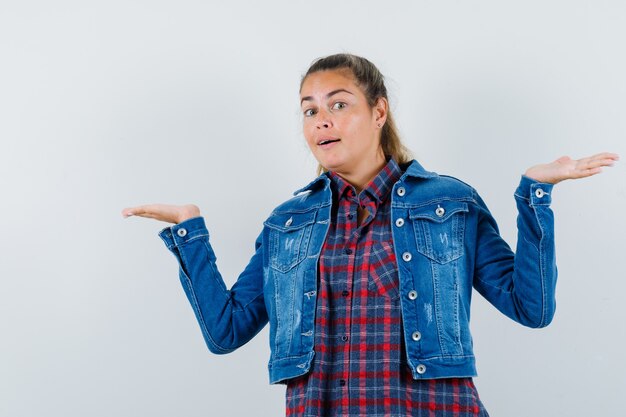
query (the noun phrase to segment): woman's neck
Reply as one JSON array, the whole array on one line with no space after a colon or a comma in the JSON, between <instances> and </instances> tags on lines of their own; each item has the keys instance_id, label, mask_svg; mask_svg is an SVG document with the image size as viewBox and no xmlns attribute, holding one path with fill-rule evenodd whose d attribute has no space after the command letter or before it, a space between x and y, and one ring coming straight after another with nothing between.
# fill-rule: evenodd
<instances>
[{"instance_id":1,"label":"woman's neck","mask_svg":"<svg viewBox=\"0 0 626 417\"><path fill-rule=\"evenodd\" d=\"M356 169L354 171L345 173L337 172L342 178L356 188L357 195L374 179L387 163L387 161L381 149L372 160L362 164Z\"/></svg>"}]
</instances>

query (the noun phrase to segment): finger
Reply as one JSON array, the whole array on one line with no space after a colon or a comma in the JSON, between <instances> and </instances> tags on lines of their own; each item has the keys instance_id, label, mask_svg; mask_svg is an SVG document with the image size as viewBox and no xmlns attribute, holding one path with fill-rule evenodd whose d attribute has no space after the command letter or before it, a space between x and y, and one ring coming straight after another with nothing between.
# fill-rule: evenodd
<instances>
[{"instance_id":1,"label":"finger","mask_svg":"<svg viewBox=\"0 0 626 417\"><path fill-rule=\"evenodd\" d=\"M587 158L588 159L608 159L617 160L619 159L619 155L615 153L607 152L601 152L603 153L599 153Z\"/></svg>"},{"instance_id":2,"label":"finger","mask_svg":"<svg viewBox=\"0 0 626 417\"><path fill-rule=\"evenodd\" d=\"M590 176L595 175L602 172L602 168L600 167L595 167L597 168L592 168L588 170L587 171L587 175L585 176Z\"/></svg>"},{"instance_id":3,"label":"finger","mask_svg":"<svg viewBox=\"0 0 626 417\"><path fill-rule=\"evenodd\" d=\"M122 216L125 217L125 218L136 214L138 210L137 209L136 207L127 207L122 210Z\"/></svg>"},{"instance_id":4,"label":"finger","mask_svg":"<svg viewBox=\"0 0 626 417\"><path fill-rule=\"evenodd\" d=\"M153 218L154 213L153 206L155 206L151 204L149 205L143 205L129 208L124 210L122 214L126 214L126 217L133 215L135 216L148 217Z\"/></svg>"},{"instance_id":5,"label":"finger","mask_svg":"<svg viewBox=\"0 0 626 417\"><path fill-rule=\"evenodd\" d=\"M583 178L598 174L598 173L602 172L602 168L600 167L595 167L597 168L593 168L577 171L575 174L574 178Z\"/></svg>"},{"instance_id":6,"label":"finger","mask_svg":"<svg viewBox=\"0 0 626 417\"><path fill-rule=\"evenodd\" d=\"M613 166L615 162L615 160L610 158L602 158L604 159L599 159L591 160L587 162L582 166L587 169L592 168L604 166Z\"/></svg>"},{"instance_id":7,"label":"finger","mask_svg":"<svg viewBox=\"0 0 626 417\"><path fill-rule=\"evenodd\" d=\"M598 166L595 162L610 159L611 161L615 160L612 158L617 155L605 152L604 153L594 154L596 155L581 158L575 161L575 169L585 169Z\"/></svg>"}]
</instances>

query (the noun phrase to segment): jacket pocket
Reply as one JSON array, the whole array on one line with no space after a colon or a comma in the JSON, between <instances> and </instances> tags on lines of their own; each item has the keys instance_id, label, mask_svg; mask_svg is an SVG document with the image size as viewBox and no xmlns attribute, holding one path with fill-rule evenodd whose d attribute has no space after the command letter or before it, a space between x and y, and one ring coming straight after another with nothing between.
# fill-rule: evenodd
<instances>
[{"instance_id":1,"label":"jacket pocket","mask_svg":"<svg viewBox=\"0 0 626 417\"><path fill-rule=\"evenodd\" d=\"M462 256L464 251L464 241L465 219L468 208L467 202L443 200L409 210L409 217L413 223L417 248L419 252L436 262L442 264L447 263Z\"/></svg>"},{"instance_id":2,"label":"jacket pocket","mask_svg":"<svg viewBox=\"0 0 626 417\"><path fill-rule=\"evenodd\" d=\"M269 263L272 268L282 272L286 272L293 268L303 260L306 256L310 236L315 218L316 211L312 210L304 213L296 212L274 212L263 224L269 228Z\"/></svg>"},{"instance_id":3,"label":"jacket pocket","mask_svg":"<svg viewBox=\"0 0 626 417\"><path fill-rule=\"evenodd\" d=\"M399 280L396 259L392 243L385 241L372 243L369 262L369 278L368 289L381 295L395 299L399 298Z\"/></svg>"}]
</instances>

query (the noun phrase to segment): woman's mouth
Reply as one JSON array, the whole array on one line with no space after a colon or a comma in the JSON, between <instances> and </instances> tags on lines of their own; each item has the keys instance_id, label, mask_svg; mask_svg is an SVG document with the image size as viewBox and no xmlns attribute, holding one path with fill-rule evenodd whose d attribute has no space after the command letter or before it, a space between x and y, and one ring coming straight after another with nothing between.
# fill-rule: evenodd
<instances>
[{"instance_id":1,"label":"woman's mouth","mask_svg":"<svg viewBox=\"0 0 626 417\"><path fill-rule=\"evenodd\" d=\"M318 146L323 146L321 147L327 146L333 143L340 141L340 139L338 138L336 139L331 138L327 139L323 139L318 142Z\"/></svg>"}]
</instances>

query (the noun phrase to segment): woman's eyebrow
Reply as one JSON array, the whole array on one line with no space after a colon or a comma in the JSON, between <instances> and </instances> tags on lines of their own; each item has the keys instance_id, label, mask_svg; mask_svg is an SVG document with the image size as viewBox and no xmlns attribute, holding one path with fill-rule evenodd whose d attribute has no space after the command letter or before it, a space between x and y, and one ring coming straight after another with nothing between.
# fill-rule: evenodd
<instances>
[{"instance_id":1,"label":"woman's eyebrow","mask_svg":"<svg viewBox=\"0 0 626 417\"><path fill-rule=\"evenodd\" d=\"M326 98L329 98L334 95L340 92L344 92L354 95L354 94L347 90L342 88L338 89L337 89L330 92L326 95ZM306 96L301 99L301 105L303 101L312 101L314 97L310 96Z\"/></svg>"}]
</instances>

